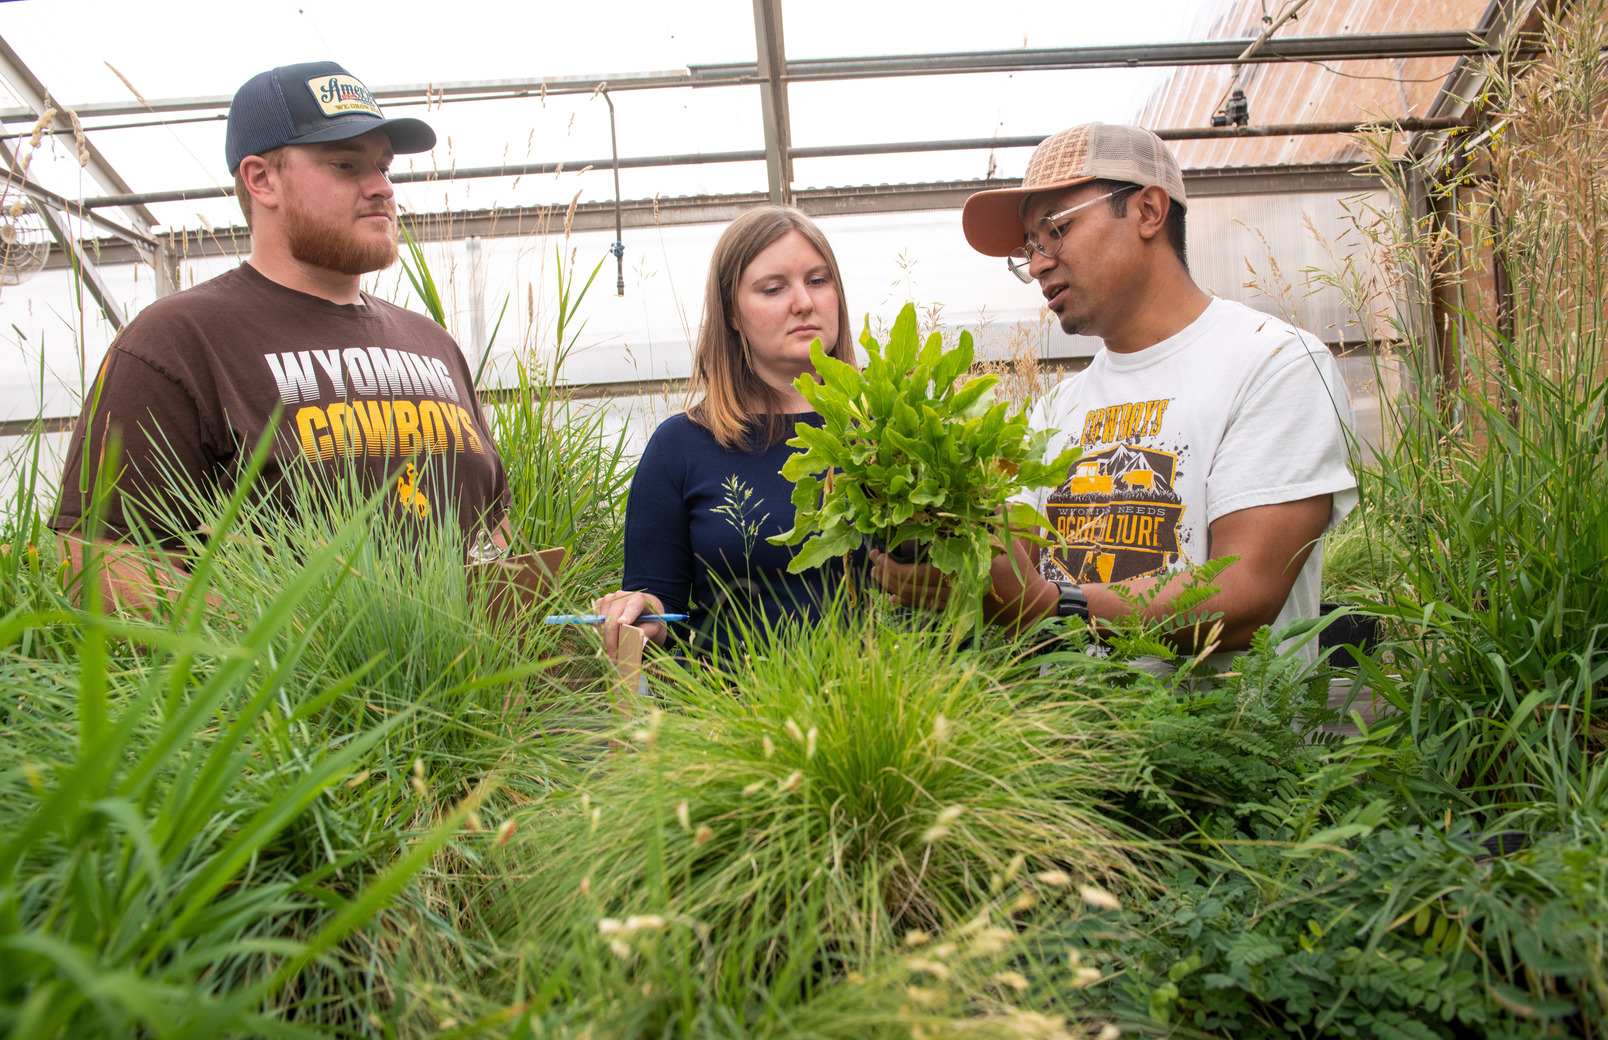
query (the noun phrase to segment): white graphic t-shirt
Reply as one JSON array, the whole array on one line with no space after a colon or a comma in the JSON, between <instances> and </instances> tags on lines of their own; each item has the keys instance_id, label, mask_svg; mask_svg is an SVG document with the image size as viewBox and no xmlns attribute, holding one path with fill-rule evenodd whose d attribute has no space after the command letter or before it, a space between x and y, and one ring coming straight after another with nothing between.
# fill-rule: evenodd
<instances>
[{"instance_id":1,"label":"white graphic t-shirt","mask_svg":"<svg viewBox=\"0 0 1608 1040\"><path fill-rule=\"evenodd\" d=\"M1347 432L1354 422L1350 398L1333 357L1321 341L1273 317L1219 298L1194 322L1171 338L1132 355L1100 351L1086 370L1059 383L1033 408L1033 428L1058 428L1049 455L1075 444L1083 450L1064 483L1020 498L1044 512L1067 544L1041 553L1040 570L1046 578L1081 583L1117 582L1166 572L1210 558L1210 523L1242 509L1333 494L1329 530L1357 504L1356 482L1348 467ZM1317 615L1323 550L1320 540L1305 563L1275 625Z\"/></svg>"}]
</instances>

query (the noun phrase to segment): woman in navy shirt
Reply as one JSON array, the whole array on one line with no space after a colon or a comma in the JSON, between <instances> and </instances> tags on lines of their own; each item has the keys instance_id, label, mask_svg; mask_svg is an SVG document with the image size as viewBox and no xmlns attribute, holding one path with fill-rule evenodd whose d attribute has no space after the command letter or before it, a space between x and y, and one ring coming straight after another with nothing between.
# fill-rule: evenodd
<instances>
[{"instance_id":1,"label":"woman in navy shirt","mask_svg":"<svg viewBox=\"0 0 1608 1040\"><path fill-rule=\"evenodd\" d=\"M809 346L818 338L829 355L857 365L838 265L821 229L797 209L765 205L732 221L715 247L706 286L704 313L694 353L688 410L663 422L652 435L634 475L627 505L623 588L598 600L595 610L606 617L604 645L612 655L618 644L618 625L632 623L643 613L686 613L689 619L672 627L697 653L728 652L741 622L762 627L793 619L813 619L843 574L839 561L795 576L786 570L798 547L774 546L767 539L793 527L792 484L778 472L793 450L785 444L798 422L821 423L793 383L799 375L814 372ZM663 646L672 634L663 623L641 625L648 636Z\"/></svg>"}]
</instances>

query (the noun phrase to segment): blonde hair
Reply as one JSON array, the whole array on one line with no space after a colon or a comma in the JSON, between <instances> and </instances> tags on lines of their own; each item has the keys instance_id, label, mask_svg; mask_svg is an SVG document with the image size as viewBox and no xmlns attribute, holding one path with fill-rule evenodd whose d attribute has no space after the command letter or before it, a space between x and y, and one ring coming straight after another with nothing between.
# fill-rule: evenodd
<instances>
[{"instance_id":1,"label":"blonde hair","mask_svg":"<svg viewBox=\"0 0 1608 1040\"><path fill-rule=\"evenodd\" d=\"M781 419L784 397L755 373L740 333L734 328L736 291L743 273L761 251L793 231L802 235L825 260L838 298L837 343L823 345L829 355L850 364L856 364L841 276L834 253L819 227L802 211L790 207L762 206L741 215L725 229L714 250L707 279L702 321L694 351L686 414L706 429L728 450L751 450L756 434L763 432L765 448L779 443L792 429Z\"/></svg>"}]
</instances>

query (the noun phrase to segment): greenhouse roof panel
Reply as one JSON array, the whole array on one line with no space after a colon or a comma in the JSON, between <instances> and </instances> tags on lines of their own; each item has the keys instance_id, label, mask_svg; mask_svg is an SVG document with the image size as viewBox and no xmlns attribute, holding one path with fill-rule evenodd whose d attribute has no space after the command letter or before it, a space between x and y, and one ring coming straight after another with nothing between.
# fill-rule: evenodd
<instances>
[{"instance_id":1,"label":"greenhouse roof panel","mask_svg":"<svg viewBox=\"0 0 1608 1040\"><path fill-rule=\"evenodd\" d=\"M401 0L380 20L326 0L282 0L242 10L189 0L151 8L99 0L73 4L68 46L62 6L22 0L6 4L5 41L57 100L83 107L89 138L135 193L225 188L222 109L245 75L279 64L332 56L377 91L411 84L412 97L381 100L395 114L418 115L434 125L440 141L433 153L399 158L398 171L443 179L399 188L404 207L425 212L612 200L613 140L624 163L619 191L626 199L764 191L764 90L755 77L758 52L752 0L710 0L692 17L663 5L629 0L610 6L605 26L594 8L542 8L487 0L453 9ZM1235 77L1231 68L1219 65L1006 71L798 80L787 87L794 188L865 184L1020 177L1033 140L1079 121L1134 121L1159 129L1207 127ZM1069 13L1063 3L1027 2L982 17L974 4L867 5L838 0L806 4L783 4L785 56L799 63L904 56L903 72L918 72L956 54L1004 55L1067 48L1165 46L1192 41L1250 41L1287 8L1257 0L1157 0ZM1255 125L1342 121L1427 112L1456 58L1433 57L1245 65L1239 76ZM1460 33L1478 24L1488 0L1354 0L1342 4L1298 3L1298 18L1274 25L1276 39L1435 29ZM1184 167L1354 161L1358 148L1345 137L1328 134L1176 143ZM115 194L85 175L72 136L62 133L34 156L31 175L48 189L71 199ZM149 203L158 221L191 229L238 221L228 199L193 198ZM728 85L637 90L641 75ZM918 146L892 154L819 156L822 150ZM184 98L212 100L188 109L148 103ZM0 105L15 113L27 98L4 90ZM586 86L592 78L614 80L608 99ZM531 84L561 81L574 93L546 93ZM688 156L727 160L651 165L655 160ZM505 171L507 175L472 180L463 173ZM174 50L175 35L201 44Z\"/></svg>"}]
</instances>

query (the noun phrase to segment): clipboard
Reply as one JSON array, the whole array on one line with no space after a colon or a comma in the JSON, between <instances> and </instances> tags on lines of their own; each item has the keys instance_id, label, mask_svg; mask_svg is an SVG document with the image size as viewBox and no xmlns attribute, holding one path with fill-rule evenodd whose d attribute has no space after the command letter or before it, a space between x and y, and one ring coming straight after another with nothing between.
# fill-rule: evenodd
<instances>
[{"instance_id":1,"label":"clipboard","mask_svg":"<svg viewBox=\"0 0 1608 1040\"><path fill-rule=\"evenodd\" d=\"M467 580L472 597L477 589L484 589L488 615L498 624L530 623L529 616L532 606L550 599L557 588L557 580L567 554L566 547L556 547L466 566Z\"/></svg>"}]
</instances>

